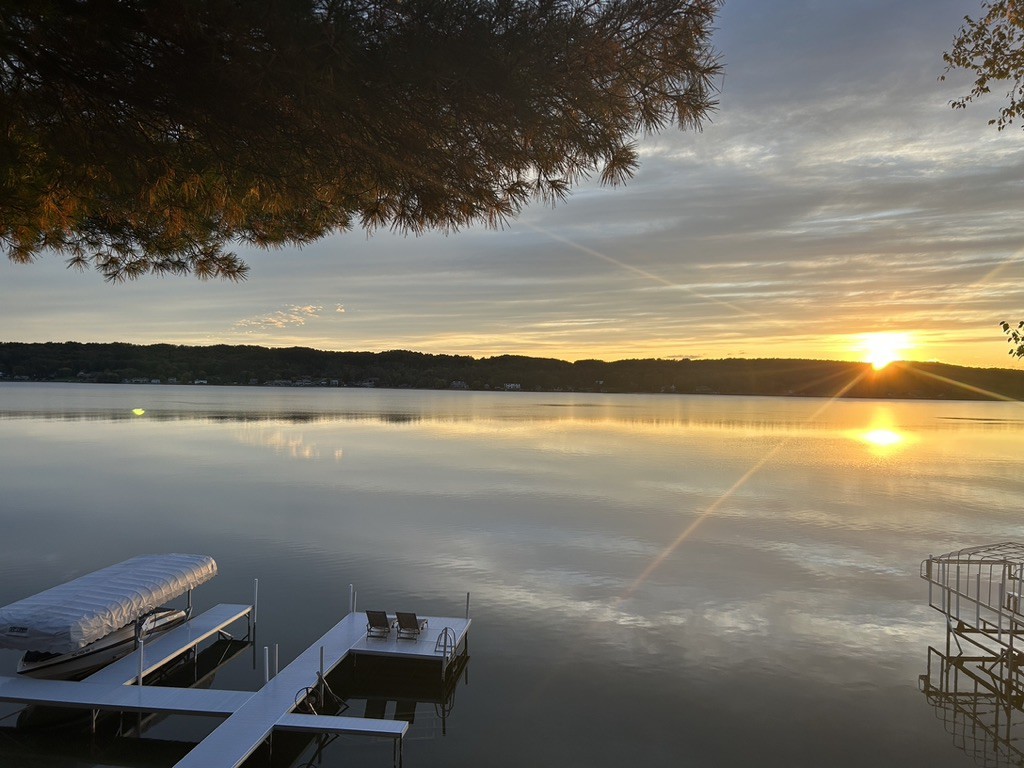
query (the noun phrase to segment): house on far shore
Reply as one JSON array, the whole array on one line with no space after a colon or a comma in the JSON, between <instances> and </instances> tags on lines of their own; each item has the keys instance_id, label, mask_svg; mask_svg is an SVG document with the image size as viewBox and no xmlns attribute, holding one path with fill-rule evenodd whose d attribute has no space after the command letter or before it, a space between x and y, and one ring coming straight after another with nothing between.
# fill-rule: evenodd
<instances>
[{"instance_id":1,"label":"house on far shore","mask_svg":"<svg viewBox=\"0 0 1024 768\"><path fill-rule=\"evenodd\" d=\"M521 384L517 383L507 383L503 385L505 391L521 391Z\"/></svg>"}]
</instances>

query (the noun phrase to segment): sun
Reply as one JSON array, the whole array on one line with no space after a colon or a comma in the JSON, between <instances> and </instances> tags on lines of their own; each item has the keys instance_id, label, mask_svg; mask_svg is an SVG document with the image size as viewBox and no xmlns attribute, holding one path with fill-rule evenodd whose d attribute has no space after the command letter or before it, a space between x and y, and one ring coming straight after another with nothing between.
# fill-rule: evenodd
<instances>
[{"instance_id":1,"label":"sun","mask_svg":"<svg viewBox=\"0 0 1024 768\"><path fill-rule=\"evenodd\" d=\"M912 348L913 344L909 334L905 333L884 332L865 334L861 338L861 344L858 349L863 355L864 361L870 363L875 370L881 370L891 363L901 359L904 352Z\"/></svg>"}]
</instances>

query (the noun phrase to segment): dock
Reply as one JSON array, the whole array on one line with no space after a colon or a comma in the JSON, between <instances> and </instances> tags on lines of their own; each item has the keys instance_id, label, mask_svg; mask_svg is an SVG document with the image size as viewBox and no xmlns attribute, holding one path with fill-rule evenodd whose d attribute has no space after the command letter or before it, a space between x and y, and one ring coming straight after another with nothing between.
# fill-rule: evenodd
<instances>
[{"instance_id":1,"label":"dock","mask_svg":"<svg viewBox=\"0 0 1024 768\"><path fill-rule=\"evenodd\" d=\"M399 638L396 631L383 638L367 637L366 614L352 611L280 671L272 675L266 666L264 686L254 692L138 685L142 679L216 635L226 637L226 627L243 618L251 618L252 606L221 604L188 621L79 682L35 679L26 676L0 677L0 701L86 709L97 711L143 712L161 714L221 716L226 718L181 760L174 768L238 768L275 730L330 734L353 734L393 739L396 765L402 762L402 741L410 725L405 721L303 713L295 710L313 692L320 690L327 675L347 657L364 655L383 658L414 659L437 664L442 680L450 665L467 654L470 618L419 616L427 624L416 638Z\"/></svg>"},{"instance_id":2,"label":"dock","mask_svg":"<svg viewBox=\"0 0 1024 768\"><path fill-rule=\"evenodd\" d=\"M152 673L189 651L194 649L210 637L224 633L226 627L250 615L252 607L248 605L220 604L149 642L144 643L142 652L136 651L90 675L85 681L91 684L128 685L136 682L141 671L144 676ZM142 667L140 671L140 657Z\"/></svg>"},{"instance_id":3,"label":"dock","mask_svg":"<svg viewBox=\"0 0 1024 768\"><path fill-rule=\"evenodd\" d=\"M365 614L351 612L277 674L189 753L175 768L206 768L212 765L225 768L236 768L277 728L294 729L304 722L306 730L319 723L321 732L352 733L353 720L358 720L361 734L401 739L407 731L408 723L401 721L291 714L302 691L318 685L320 673L325 676L351 653L437 661L443 667L464 647L471 620L440 617L425 617L428 626L417 639L398 639L393 632L389 638L367 638ZM450 632L453 636L447 656L440 651L438 642Z\"/></svg>"}]
</instances>

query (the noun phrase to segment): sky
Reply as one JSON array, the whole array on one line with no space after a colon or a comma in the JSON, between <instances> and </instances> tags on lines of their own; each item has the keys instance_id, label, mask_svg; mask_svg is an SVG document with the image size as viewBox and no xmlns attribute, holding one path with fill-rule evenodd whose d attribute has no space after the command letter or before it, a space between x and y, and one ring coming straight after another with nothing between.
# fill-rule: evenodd
<instances>
[{"instance_id":1,"label":"sky","mask_svg":"<svg viewBox=\"0 0 1024 768\"><path fill-rule=\"evenodd\" d=\"M387 231L338 233L307 247L265 251L237 248L252 270L242 284L174 276L110 285L97 272L69 270L56 254L22 266L0 259L0 341L56 341L305 346L326 350L407 350L486 357L507 354L576 359L777 357L868 360L871 334L889 334L895 357L983 367L1020 367L997 324L1024 318L1024 133L1017 125L1000 132L988 124L1001 102L1001 93L961 111L948 103L970 89L967 73L952 73L942 83L943 59L965 14L977 15L981 0L726 0L716 23L715 44L725 68L718 109L700 133L673 129L638 138L642 167L624 188L585 183L554 209L535 202L500 231L476 226L451 235L400 236Z\"/></svg>"}]
</instances>

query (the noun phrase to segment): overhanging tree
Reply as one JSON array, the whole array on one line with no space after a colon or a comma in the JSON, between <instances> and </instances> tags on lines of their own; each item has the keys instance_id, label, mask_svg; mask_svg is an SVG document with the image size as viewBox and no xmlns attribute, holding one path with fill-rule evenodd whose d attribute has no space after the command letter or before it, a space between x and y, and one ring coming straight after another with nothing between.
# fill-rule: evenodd
<instances>
[{"instance_id":1,"label":"overhanging tree","mask_svg":"<svg viewBox=\"0 0 1024 768\"><path fill-rule=\"evenodd\" d=\"M1024 358L1024 321L1019 321L1016 326L1004 321L999 324L1007 338L1006 339L1011 346L1009 354L1015 357Z\"/></svg>"},{"instance_id":2,"label":"overhanging tree","mask_svg":"<svg viewBox=\"0 0 1024 768\"><path fill-rule=\"evenodd\" d=\"M966 95L950 102L954 108L962 109L976 99L990 93L994 83L1001 82L1006 89L1006 101L996 116L988 121L1002 130L1024 114L1024 2L1020 0L983 0L981 5L982 14L976 18L965 16L963 25L955 38L953 48L943 55L947 72L959 69L970 71L975 78L971 91Z\"/></svg>"},{"instance_id":3,"label":"overhanging tree","mask_svg":"<svg viewBox=\"0 0 1024 768\"><path fill-rule=\"evenodd\" d=\"M954 40L953 48L943 56L947 71L962 69L972 72L975 78L971 91L966 96L950 101L952 107L962 109L976 99L990 93L994 83L999 82L1006 88L1005 101L997 116L987 121L1000 131L1024 115L1024 0L982 0L982 15L976 18L965 16L964 23ZM1024 359L1024 320L1013 326L1004 320L1000 325L1010 346L1009 355Z\"/></svg>"},{"instance_id":4,"label":"overhanging tree","mask_svg":"<svg viewBox=\"0 0 1024 768\"><path fill-rule=\"evenodd\" d=\"M391 227L402 232L451 231L475 221L498 226L534 199L554 203L582 179L596 172L604 183L620 183L637 168L636 134L676 124L685 129L699 128L713 106L719 64L709 41L719 0L40 0L0 4L0 239L13 262L30 262L48 250L60 252L76 267L94 266L110 281L169 272L242 279L248 267L229 249L238 242L266 247L307 243L339 229Z\"/></svg>"}]
</instances>

